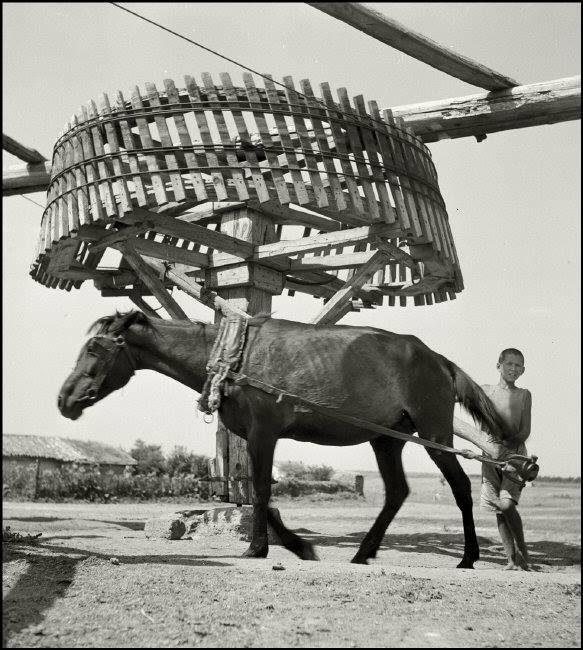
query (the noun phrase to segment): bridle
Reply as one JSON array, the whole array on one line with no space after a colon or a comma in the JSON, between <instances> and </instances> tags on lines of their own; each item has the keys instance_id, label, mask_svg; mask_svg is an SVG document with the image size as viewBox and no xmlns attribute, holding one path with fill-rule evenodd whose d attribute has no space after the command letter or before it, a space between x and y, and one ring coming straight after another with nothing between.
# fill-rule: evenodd
<instances>
[{"instance_id":1,"label":"bridle","mask_svg":"<svg viewBox=\"0 0 583 650\"><path fill-rule=\"evenodd\" d=\"M95 400L103 382L108 375L118 358L120 352L124 352L129 362L132 371L131 376L134 374L137 367L135 360L123 335L119 334L114 337L103 335L97 335L91 338L88 343L86 352L90 355L96 357L98 361L97 371L91 375L84 373L85 376L89 376L93 380L86 392L83 399L91 401Z\"/></svg>"}]
</instances>

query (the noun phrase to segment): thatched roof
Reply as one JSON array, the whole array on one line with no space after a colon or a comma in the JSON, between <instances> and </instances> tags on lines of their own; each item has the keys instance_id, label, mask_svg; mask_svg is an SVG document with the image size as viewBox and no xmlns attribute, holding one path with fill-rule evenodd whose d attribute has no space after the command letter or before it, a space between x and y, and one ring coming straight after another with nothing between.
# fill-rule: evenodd
<instances>
[{"instance_id":1,"label":"thatched roof","mask_svg":"<svg viewBox=\"0 0 583 650\"><path fill-rule=\"evenodd\" d=\"M2 438L3 442L2 447L3 457L8 458L22 457L52 459L67 462L90 463L125 465L134 465L138 462L126 452L115 447L98 442L46 436L3 434Z\"/></svg>"}]
</instances>

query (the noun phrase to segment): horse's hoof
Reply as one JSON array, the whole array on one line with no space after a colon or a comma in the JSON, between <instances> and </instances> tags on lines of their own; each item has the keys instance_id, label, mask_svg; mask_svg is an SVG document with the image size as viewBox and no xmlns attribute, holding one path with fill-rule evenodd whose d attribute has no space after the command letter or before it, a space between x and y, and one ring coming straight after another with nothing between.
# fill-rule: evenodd
<instances>
[{"instance_id":1,"label":"horse's hoof","mask_svg":"<svg viewBox=\"0 0 583 650\"><path fill-rule=\"evenodd\" d=\"M357 556L355 556L351 561L351 563L358 564L368 565L368 559L364 558L360 558Z\"/></svg>"},{"instance_id":2,"label":"horse's hoof","mask_svg":"<svg viewBox=\"0 0 583 650\"><path fill-rule=\"evenodd\" d=\"M256 558L260 559L262 558L266 558L268 554L268 548L262 548L256 549L251 547L242 554L241 558Z\"/></svg>"},{"instance_id":3,"label":"horse's hoof","mask_svg":"<svg viewBox=\"0 0 583 650\"><path fill-rule=\"evenodd\" d=\"M319 561L319 558L315 552L314 548L310 545L307 545L301 549L297 552L297 556L301 559L307 561Z\"/></svg>"},{"instance_id":4,"label":"horse's hoof","mask_svg":"<svg viewBox=\"0 0 583 650\"><path fill-rule=\"evenodd\" d=\"M467 559L462 559L460 563L456 566L456 568L469 569L474 569L474 561L466 560Z\"/></svg>"}]
</instances>

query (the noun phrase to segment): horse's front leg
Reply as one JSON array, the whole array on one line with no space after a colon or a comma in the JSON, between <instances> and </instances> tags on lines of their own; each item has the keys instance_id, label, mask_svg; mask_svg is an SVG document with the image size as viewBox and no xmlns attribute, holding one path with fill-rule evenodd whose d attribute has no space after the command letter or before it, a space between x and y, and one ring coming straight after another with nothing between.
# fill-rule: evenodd
<instances>
[{"instance_id":1,"label":"horse's front leg","mask_svg":"<svg viewBox=\"0 0 583 650\"><path fill-rule=\"evenodd\" d=\"M253 485L254 489L252 539L249 547L242 557L259 558L265 558L268 553L268 537L267 528L268 506L271 494L271 481L274 452L277 439L265 432L254 428L247 433L248 451L251 460Z\"/></svg>"}]
</instances>

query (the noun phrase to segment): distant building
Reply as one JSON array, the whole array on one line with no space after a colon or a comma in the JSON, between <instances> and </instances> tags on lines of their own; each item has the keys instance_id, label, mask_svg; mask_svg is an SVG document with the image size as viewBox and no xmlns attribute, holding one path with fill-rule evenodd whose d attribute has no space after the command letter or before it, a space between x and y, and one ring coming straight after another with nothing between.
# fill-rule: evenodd
<instances>
[{"instance_id":1,"label":"distant building","mask_svg":"<svg viewBox=\"0 0 583 650\"><path fill-rule=\"evenodd\" d=\"M126 467L136 465L137 461L123 450L102 443L49 436L2 434L2 463L3 483L10 488L10 483L18 479L18 494L34 498L36 489L37 478L44 470L55 470L67 464L93 465L98 463L101 471L112 471L119 474L123 473Z\"/></svg>"}]
</instances>

